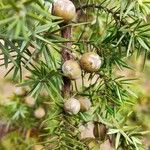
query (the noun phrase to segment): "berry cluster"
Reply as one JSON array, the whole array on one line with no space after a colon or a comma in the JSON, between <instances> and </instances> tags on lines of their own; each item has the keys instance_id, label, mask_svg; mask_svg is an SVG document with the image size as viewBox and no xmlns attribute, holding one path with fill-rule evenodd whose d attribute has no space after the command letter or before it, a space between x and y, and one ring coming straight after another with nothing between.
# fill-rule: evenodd
<instances>
[{"instance_id":1,"label":"berry cluster","mask_svg":"<svg viewBox=\"0 0 150 150\"><path fill-rule=\"evenodd\" d=\"M86 72L91 73L95 72L99 70L102 64L102 60L100 56L97 53L93 52L86 52L88 53L84 53L78 61L74 60L71 59L64 62L62 66L62 70L63 74L71 80L75 80L80 78L81 76L82 70L84 70ZM74 4L69 0L57 0L53 5L53 15L57 16L62 18L65 23L68 23L74 19L76 15L76 10ZM88 111L91 105L91 104L90 100L86 97L77 96L77 97L70 98L64 102L64 110L70 114L76 114L80 111Z\"/></svg>"}]
</instances>

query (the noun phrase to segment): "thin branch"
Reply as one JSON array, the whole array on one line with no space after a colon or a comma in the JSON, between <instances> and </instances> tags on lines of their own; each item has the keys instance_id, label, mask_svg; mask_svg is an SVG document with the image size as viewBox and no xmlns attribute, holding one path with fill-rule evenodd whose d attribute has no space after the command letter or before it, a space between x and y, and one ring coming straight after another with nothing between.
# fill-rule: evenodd
<instances>
[{"instance_id":1,"label":"thin branch","mask_svg":"<svg viewBox=\"0 0 150 150\"><path fill-rule=\"evenodd\" d=\"M101 5L103 4L98 5L94 4L87 4L83 5L79 7L76 8L76 11L89 8L95 8L105 10L103 11L110 13L108 14L112 14L113 17L118 24L119 21L119 23L124 25L125 24L124 21L120 20L119 16L118 15L119 13L118 12L114 12L110 9L109 9L105 7Z\"/></svg>"}]
</instances>

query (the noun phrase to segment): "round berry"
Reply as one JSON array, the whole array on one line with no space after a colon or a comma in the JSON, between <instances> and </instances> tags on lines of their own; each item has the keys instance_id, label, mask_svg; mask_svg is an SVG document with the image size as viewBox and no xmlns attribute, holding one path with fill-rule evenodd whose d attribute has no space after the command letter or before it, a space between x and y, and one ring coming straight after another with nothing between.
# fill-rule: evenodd
<instances>
[{"instance_id":1,"label":"round berry","mask_svg":"<svg viewBox=\"0 0 150 150\"><path fill-rule=\"evenodd\" d=\"M89 110L91 106L91 102L87 97L79 96L77 98L79 101L81 106L80 110L83 112L88 111Z\"/></svg>"},{"instance_id":2,"label":"round berry","mask_svg":"<svg viewBox=\"0 0 150 150\"><path fill-rule=\"evenodd\" d=\"M72 60L67 60L62 66L62 70L65 76L71 79L77 79L81 77L81 70L80 66L76 61Z\"/></svg>"},{"instance_id":3,"label":"round berry","mask_svg":"<svg viewBox=\"0 0 150 150\"><path fill-rule=\"evenodd\" d=\"M83 54L80 60L80 64L82 68L83 69L88 72L94 72L98 71L102 64L102 61L99 55L94 52L89 52L84 54Z\"/></svg>"},{"instance_id":4,"label":"round berry","mask_svg":"<svg viewBox=\"0 0 150 150\"><path fill-rule=\"evenodd\" d=\"M41 107L37 108L34 112L34 116L39 119L43 118L45 115L45 109Z\"/></svg>"},{"instance_id":5,"label":"round berry","mask_svg":"<svg viewBox=\"0 0 150 150\"><path fill-rule=\"evenodd\" d=\"M62 17L64 21L64 22L68 22L73 20L75 18L76 14L76 9L73 3L69 0L56 0L58 1L54 2L53 7L53 15L60 17Z\"/></svg>"},{"instance_id":6,"label":"round berry","mask_svg":"<svg viewBox=\"0 0 150 150\"><path fill-rule=\"evenodd\" d=\"M29 96L25 98L25 102L27 106L32 107L35 105L35 99L33 97Z\"/></svg>"},{"instance_id":7,"label":"round berry","mask_svg":"<svg viewBox=\"0 0 150 150\"><path fill-rule=\"evenodd\" d=\"M68 99L67 101L65 101L64 105L64 109L67 113L72 114L77 114L80 110L80 103L77 99L73 98Z\"/></svg>"}]
</instances>

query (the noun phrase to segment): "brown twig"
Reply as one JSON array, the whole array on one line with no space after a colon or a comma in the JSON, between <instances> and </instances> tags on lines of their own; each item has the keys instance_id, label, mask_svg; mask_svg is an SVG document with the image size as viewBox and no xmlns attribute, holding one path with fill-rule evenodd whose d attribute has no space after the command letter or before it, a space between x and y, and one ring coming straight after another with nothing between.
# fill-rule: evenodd
<instances>
[{"instance_id":1,"label":"brown twig","mask_svg":"<svg viewBox=\"0 0 150 150\"><path fill-rule=\"evenodd\" d=\"M67 42L65 43L64 43L67 48L63 47L61 53L62 59L62 63L63 63L68 60L73 59L75 58L73 57L68 49L69 47L70 49L72 44L71 42ZM65 98L69 96L70 96L71 88L71 80L69 78L65 77L63 77L63 82L64 84L62 90L62 94L64 98L65 96ZM71 26L68 26L66 27L61 30L61 36L66 39L70 39L71 37Z\"/></svg>"}]
</instances>

